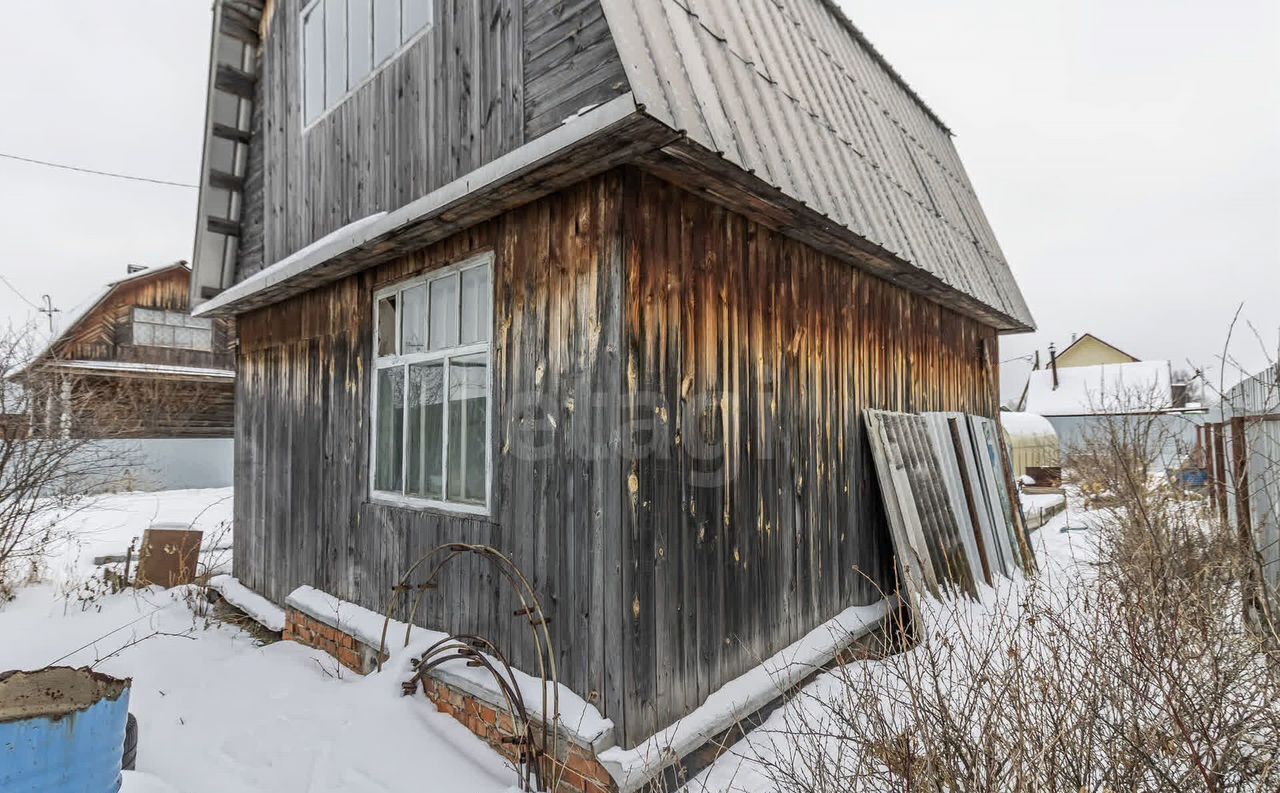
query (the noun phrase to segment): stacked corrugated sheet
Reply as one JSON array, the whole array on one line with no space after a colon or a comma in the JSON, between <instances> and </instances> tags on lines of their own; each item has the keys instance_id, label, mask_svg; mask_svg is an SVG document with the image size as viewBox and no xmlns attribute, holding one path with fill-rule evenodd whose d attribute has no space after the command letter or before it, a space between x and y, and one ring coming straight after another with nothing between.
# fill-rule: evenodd
<instances>
[{"instance_id":1,"label":"stacked corrugated sheet","mask_svg":"<svg viewBox=\"0 0 1280 793\"><path fill-rule=\"evenodd\" d=\"M1007 452L998 424L992 419L958 413L912 414L867 410L865 418L902 577L910 593L922 589L935 596L952 589L976 596L978 582L994 584L996 576L1012 577L1015 570L1033 568L1034 562L1019 508Z\"/></svg>"}]
</instances>

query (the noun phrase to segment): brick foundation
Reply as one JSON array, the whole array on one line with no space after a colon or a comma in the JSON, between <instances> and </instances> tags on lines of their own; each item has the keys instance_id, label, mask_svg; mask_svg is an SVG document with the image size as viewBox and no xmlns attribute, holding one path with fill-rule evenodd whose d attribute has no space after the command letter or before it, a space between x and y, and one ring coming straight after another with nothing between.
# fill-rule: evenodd
<instances>
[{"instance_id":1,"label":"brick foundation","mask_svg":"<svg viewBox=\"0 0 1280 793\"><path fill-rule=\"evenodd\" d=\"M433 677L425 681L424 692L440 712L450 715L513 763L518 762L518 749L503 739L514 736L512 718L505 710L455 686ZM363 676L376 668L376 651L351 635L316 619L290 606L286 611L286 621L282 638L327 652L348 669ZM555 781L553 793L615 793L617 786L590 749L568 739L560 739L558 758L548 758L543 773L544 779Z\"/></svg>"}]
</instances>

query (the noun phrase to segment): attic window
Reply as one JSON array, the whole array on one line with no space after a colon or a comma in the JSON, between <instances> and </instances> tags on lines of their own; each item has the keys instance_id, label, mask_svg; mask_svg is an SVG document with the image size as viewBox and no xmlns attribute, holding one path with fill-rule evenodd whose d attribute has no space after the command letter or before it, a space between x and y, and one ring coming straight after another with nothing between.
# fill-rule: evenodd
<instances>
[{"instance_id":1,"label":"attic window","mask_svg":"<svg viewBox=\"0 0 1280 793\"><path fill-rule=\"evenodd\" d=\"M302 10L303 68L303 100L306 124L310 124L341 101L430 27L433 0L312 0Z\"/></svg>"},{"instance_id":2,"label":"attic window","mask_svg":"<svg viewBox=\"0 0 1280 793\"><path fill-rule=\"evenodd\" d=\"M213 352L213 337L212 320L205 318L197 318L181 312L135 307L133 311L132 340L133 345L181 349L205 352Z\"/></svg>"},{"instance_id":3,"label":"attic window","mask_svg":"<svg viewBox=\"0 0 1280 793\"><path fill-rule=\"evenodd\" d=\"M371 489L375 498L413 506L439 507L455 511L487 513L490 482L490 375L492 307L491 256L487 255L380 290L374 299L375 359Z\"/></svg>"}]
</instances>

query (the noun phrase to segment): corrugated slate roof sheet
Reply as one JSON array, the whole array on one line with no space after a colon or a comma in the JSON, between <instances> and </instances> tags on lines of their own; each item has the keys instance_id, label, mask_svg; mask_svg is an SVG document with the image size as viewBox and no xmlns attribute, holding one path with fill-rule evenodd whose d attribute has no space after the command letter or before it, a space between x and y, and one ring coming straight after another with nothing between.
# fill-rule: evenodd
<instances>
[{"instance_id":1,"label":"corrugated slate roof sheet","mask_svg":"<svg viewBox=\"0 0 1280 793\"><path fill-rule=\"evenodd\" d=\"M828 0L602 0L637 102L650 114L842 226L1013 320L1010 329L1034 325L1029 311L959 159L948 130Z\"/></svg>"}]
</instances>

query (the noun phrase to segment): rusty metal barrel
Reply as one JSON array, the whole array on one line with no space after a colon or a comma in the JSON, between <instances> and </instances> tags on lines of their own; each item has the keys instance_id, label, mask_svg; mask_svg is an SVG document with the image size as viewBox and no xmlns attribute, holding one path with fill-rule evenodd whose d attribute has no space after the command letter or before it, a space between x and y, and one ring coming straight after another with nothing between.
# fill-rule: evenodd
<instances>
[{"instance_id":1,"label":"rusty metal barrel","mask_svg":"<svg viewBox=\"0 0 1280 793\"><path fill-rule=\"evenodd\" d=\"M0 673L0 791L7 793L117 793L122 785L121 771L131 680L114 678L85 668L52 667L32 672L16 671Z\"/></svg>"}]
</instances>

